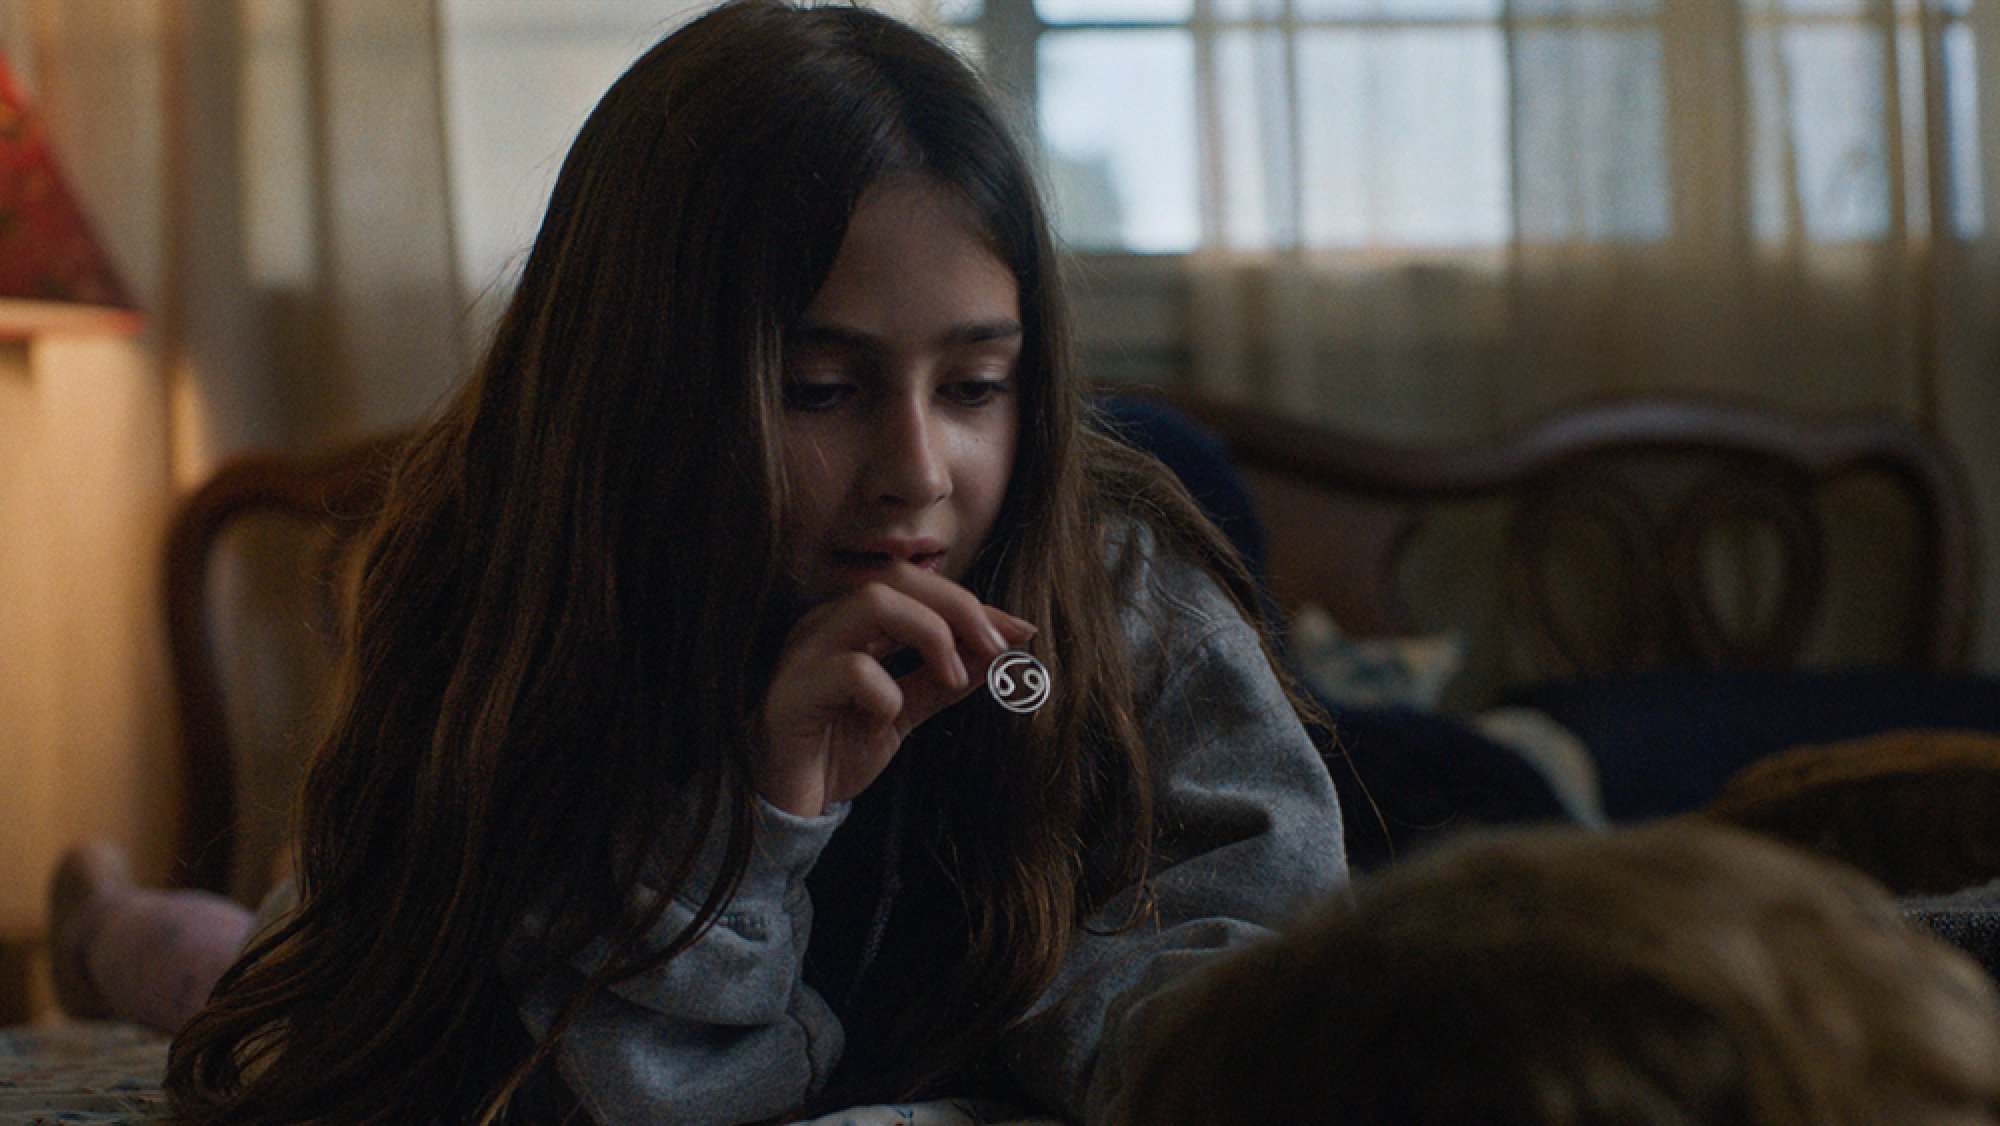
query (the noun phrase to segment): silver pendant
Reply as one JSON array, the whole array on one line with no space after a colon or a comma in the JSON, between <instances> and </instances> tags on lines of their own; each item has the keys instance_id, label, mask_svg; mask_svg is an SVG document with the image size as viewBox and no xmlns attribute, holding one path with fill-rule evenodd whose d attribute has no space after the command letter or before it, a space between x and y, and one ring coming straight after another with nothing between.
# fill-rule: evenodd
<instances>
[{"instance_id":1,"label":"silver pendant","mask_svg":"<svg viewBox=\"0 0 2000 1126\"><path fill-rule=\"evenodd\" d=\"M1028 653L1017 650L1008 650L996 657L986 671L986 683L990 694L1000 706L1012 712L1023 714L1034 712L1046 703L1052 688L1050 673L1040 661Z\"/></svg>"}]
</instances>

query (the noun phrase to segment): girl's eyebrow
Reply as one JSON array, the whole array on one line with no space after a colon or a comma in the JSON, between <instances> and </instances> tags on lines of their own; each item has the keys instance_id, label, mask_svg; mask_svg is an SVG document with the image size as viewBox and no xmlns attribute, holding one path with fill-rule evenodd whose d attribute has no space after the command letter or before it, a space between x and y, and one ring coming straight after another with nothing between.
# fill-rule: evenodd
<instances>
[{"instance_id":1,"label":"girl's eyebrow","mask_svg":"<svg viewBox=\"0 0 2000 1126\"><path fill-rule=\"evenodd\" d=\"M786 342L792 346L828 346L859 352L879 352L888 350L885 343L879 336L845 326L809 320L803 320L786 334ZM948 327L930 342L933 347L944 348L1018 339L1025 331L1017 321L1003 318L998 320L965 322Z\"/></svg>"}]
</instances>

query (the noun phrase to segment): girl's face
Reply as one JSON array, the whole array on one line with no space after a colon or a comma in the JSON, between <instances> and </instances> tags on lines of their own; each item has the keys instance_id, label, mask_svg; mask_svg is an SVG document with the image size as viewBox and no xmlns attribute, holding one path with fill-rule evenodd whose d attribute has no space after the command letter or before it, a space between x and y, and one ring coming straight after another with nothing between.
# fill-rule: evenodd
<instances>
[{"instance_id":1,"label":"girl's face","mask_svg":"<svg viewBox=\"0 0 2000 1126\"><path fill-rule=\"evenodd\" d=\"M988 536L1006 491L1018 442L1019 400L1016 371L1023 343L1017 283L1008 267L993 253L965 205L930 181L909 178L878 184L863 193L829 274L785 342L781 443L792 496L785 520L788 574L817 603L899 566L915 565L961 580Z\"/></svg>"}]
</instances>

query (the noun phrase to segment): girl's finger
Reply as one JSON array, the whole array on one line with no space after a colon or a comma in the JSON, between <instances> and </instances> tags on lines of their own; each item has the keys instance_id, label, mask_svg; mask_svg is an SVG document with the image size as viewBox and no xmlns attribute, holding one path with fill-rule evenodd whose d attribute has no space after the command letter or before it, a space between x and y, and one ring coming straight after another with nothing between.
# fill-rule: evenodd
<instances>
[{"instance_id":1,"label":"girl's finger","mask_svg":"<svg viewBox=\"0 0 2000 1126\"><path fill-rule=\"evenodd\" d=\"M990 620L1002 635L1010 647L1017 647L1024 644L1038 633L1038 627L997 607L987 606L984 608Z\"/></svg>"},{"instance_id":2,"label":"girl's finger","mask_svg":"<svg viewBox=\"0 0 2000 1126\"><path fill-rule=\"evenodd\" d=\"M783 808L814 813L828 800L844 800L869 786L914 729L978 688L991 661L1011 646L1021 645L1035 633L1035 626L982 602L956 582L913 566L890 567L880 578L812 608L792 629L764 703L761 748L753 765L760 793Z\"/></svg>"},{"instance_id":3,"label":"girl's finger","mask_svg":"<svg viewBox=\"0 0 2000 1126\"><path fill-rule=\"evenodd\" d=\"M877 724L893 724L907 710L907 697L901 685L888 675L879 662L862 654L854 653L835 663L841 683L834 693L841 708L849 708Z\"/></svg>"},{"instance_id":4,"label":"girl's finger","mask_svg":"<svg viewBox=\"0 0 2000 1126\"><path fill-rule=\"evenodd\" d=\"M962 651L983 659L1004 649L1010 644L1009 631L1001 622L1012 617L984 604L966 588L948 578L909 564L900 564L885 570L876 582L920 602L947 622Z\"/></svg>"},{"instance_id":5,"label":"girl's finger","mask_svg":"<svg viewBox=\"0 0 2000 1126\"><path fill-rule=\"evenodd\" d=\"M959 651L959 640L951 622L925 602L890 584L872 583L822 607L825 612L818 621L802 622L798 644L810 651L832 654L858 651L878 660L903 650L911 650L932 673L955 685L969 683L970 677Z\"/></svg>"}]
</instances>

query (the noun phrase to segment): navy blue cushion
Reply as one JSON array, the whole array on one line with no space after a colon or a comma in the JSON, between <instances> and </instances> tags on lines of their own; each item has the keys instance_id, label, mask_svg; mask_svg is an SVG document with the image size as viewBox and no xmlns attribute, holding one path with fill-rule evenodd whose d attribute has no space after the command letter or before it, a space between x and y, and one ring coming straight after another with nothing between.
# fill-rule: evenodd
<instances>
[{"instance_id":1,"label":"navy blue cushion","mask_svg":"<svg viewBox=\"0 0 2000 1126\"><path fill-rule=\"evenodd\" d=\"M1329 708L1335 731L1315 733L1335 782L1342 810L1349 864L1360 872L1409 855L1453 834L1478 826L1565 820L1568 815L1547 779L1517 754L1462 720L1446 715L1403 708Z\"/></svg>"},{"instance_id":2,"label":"navy blue cushion","mask_svg":"<svg viewBox=\"0 0 2000 1126\"><path fill-rule=\"evenodd\" d=\"M1541 709L1582 739L1596 759L1606 814L1615 820L1638 820L1691 810L1707 802L1732 775L1750 763L1776 751L1908 729L1956 729L2000 732L2000 679L1908 669L1851 669L1847 670L1673 670L1571 680L1516 691L1504 702Z\"/></svg>"},{"instance_id":3,"label":"navy blue cushion","mask_svg":"<svg viewBox=\"0 0 2000 1126\"><path fill-rule=\"evenodd\" d=\"M1231 541L1260 587L1266 582L1265 533L1254 503L1221 439L1169 404L1155 398L1113 394L1096 399L1097 423L1110 433L1157 458L1173 472L1200 507Z\"/></svg>"}]
</instances>

